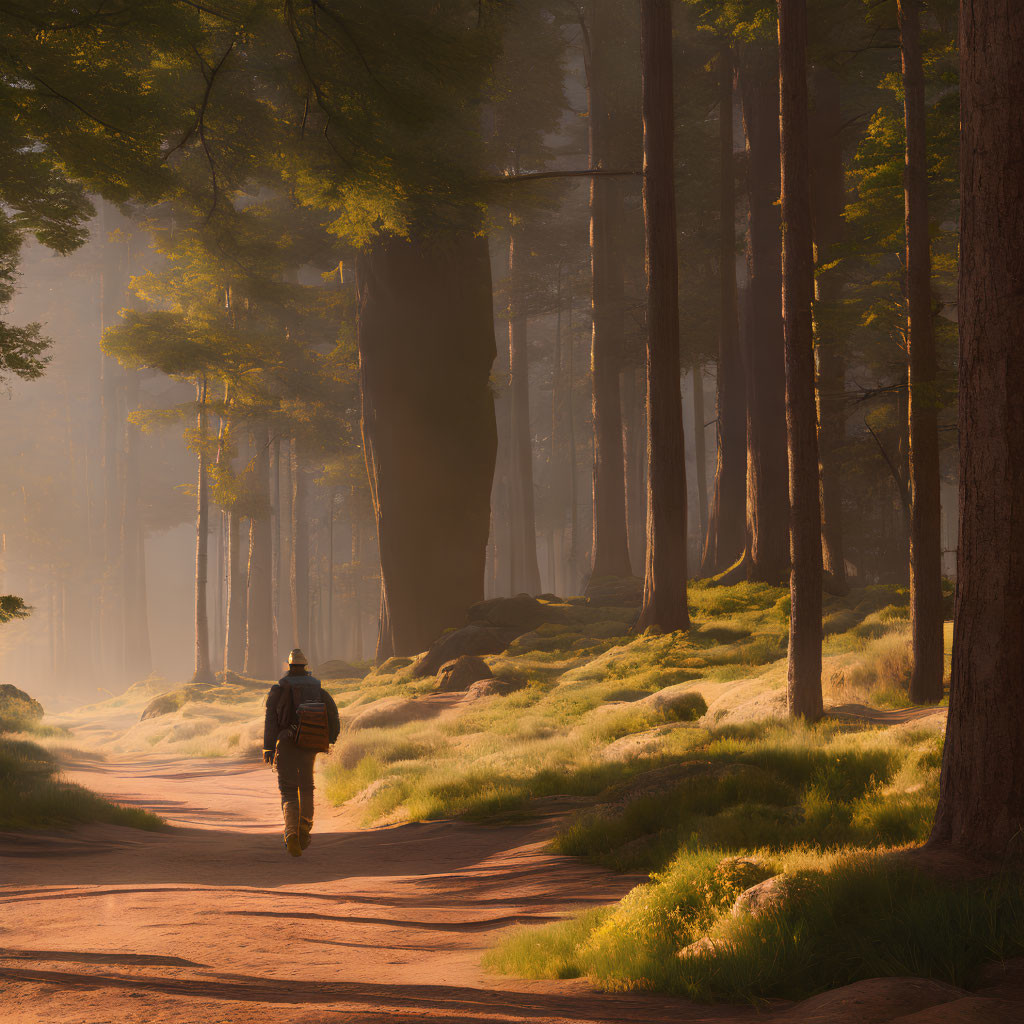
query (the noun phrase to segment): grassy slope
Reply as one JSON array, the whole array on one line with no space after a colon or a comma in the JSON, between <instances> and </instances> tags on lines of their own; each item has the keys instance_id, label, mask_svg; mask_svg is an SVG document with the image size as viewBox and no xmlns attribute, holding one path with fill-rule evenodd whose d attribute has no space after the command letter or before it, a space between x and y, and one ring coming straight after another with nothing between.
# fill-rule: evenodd
<instances>
[{"instance_id":1,"label":"grassy slope","mask_svg":"<svg viewBox=\"0 0 1024 1024\"><path fill-rule=\"evenodd\" d=\"M117 805L78 785L67 783L60 778L58 765L53 755L37 744L25 739L0 736L0 830L64 828L83 823L98 822L155 830L163 826L162 819L143 810Z\"/></svg>"}]
</instances>

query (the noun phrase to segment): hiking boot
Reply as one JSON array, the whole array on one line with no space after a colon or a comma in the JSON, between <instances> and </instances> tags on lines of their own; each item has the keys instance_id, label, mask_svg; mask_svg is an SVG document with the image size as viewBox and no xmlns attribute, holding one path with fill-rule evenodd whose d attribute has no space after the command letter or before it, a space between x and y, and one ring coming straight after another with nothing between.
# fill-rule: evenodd
<instances>
[{"instance_id":1,"label":"hiking boot","mask_svg":"<svg viewBox=\"0 0 1024 1024\"><path fill-rule=\"evenodd\" d=\"M286 837L285 844L288 851L293 857L300 857L303 849L300 838L297 834L293 834Z\"/></svg>"},{"instance_id":2,"label":"hiking boot","mask_svg":"<svg viewBox=\"0 0 1024 1024\"><path fill-rule=\"evenodd\" d=\"M303 851L307 849L310 844L311 840L312 820L306 817L300 817L298 830L300 847Z\"/></svg>"},{"instance_id":3,"label":"hiking boot","mask_svg":"<svg viewBox=\"0 0 1024 1024\"><path fill-rule=\"evenodd\" d=\"M299 846L301 851L305 851L309 846L311 842L311 835L309 831L304 830L299 832L298 840Z\"/></svg>"}]
</instances>

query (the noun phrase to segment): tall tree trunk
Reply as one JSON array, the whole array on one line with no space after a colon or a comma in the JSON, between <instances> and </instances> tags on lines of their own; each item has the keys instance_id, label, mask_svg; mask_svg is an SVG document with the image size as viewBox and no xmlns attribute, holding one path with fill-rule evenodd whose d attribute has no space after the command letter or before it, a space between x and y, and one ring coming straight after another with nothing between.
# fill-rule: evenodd
<instances>
[{"instance_id":1,"label":"tall tree trunk","mask_svg":"<svg viewBox=\"0 0 1024 1024\"><path fill-rule=\"evenodd\" d=\"M268 428L262 428L253 435L255 484L262 501L266 500L266 511L250 518L249 538L245 660L244 671L247 676L264 679L273 678L277 671L274 642L273 533L271 510L274 499L270 484L270 432Z\"/></svg>"},{"instance_id":2,"label":"tall tree trunk","mask_svg":"<svg viewBox=\"0 0 1024 1024\"><path fill-rule=\"evenodd\" d=\"M622 182L611 177L592 176L590 187L590 234L593 324L591 358L594 447L593 482L593 526L591 576L631 576L626 520L626 502L619 378L625 345L625 299L621 241L624 201ZM590 167L610 167L616 150L616 95L618 87L612 74L616 48L622 45L621 22L612 4L597 2L591 5L587 71Z\"/></svg>"},{"instance_id":3,"label":"tall tree trunk","mask_svg":"<svg viewBox=\"0 0 1024 1024\"><path fill-rule=\"evenodd\" d=\"M567 444L569 459L569 501L570 511L568 563L570 584L569 591L575 591L581 582L580 562L579 515L578 460L575 411L575 351L576 347L573 320L574 305L572 279L570 275L568 301L567 432Z\"/></svg>"},{"instance_id":4,"label":"tall tree trunk","mask_svg":"<svg viewBox=\"0 0 1024 1024\"><path fill-rule=\"evenodd\" d=\"M289 452L291 487L291 540L289 578L291 599L291 620L292 634L291 647L299 647L312 661L310 623L309 526L307 510L307 490L305 474L300 463L297 439L292 438Z\"/></svg>"},{"instance_id":5,"label":"tall tree trunk","mask_svg":"<svg viewBox=\"0 0 1024 1024\"><path fill-rule=\"evenodd\" d=\"M510 471L509 478L511 498L510 509L512 536L511 563L511 589L513 594L521 593L538 594L541 590L537 553L532 434L530 422L529 357L524 276L525 264L522 250L521 229L513 224L510 228L508 264L509 276L509 316L508 323L509 353Z\"/></svg>"},{"instance_id":6,"label":"tall tree trunk","mask_svg":"<svg viewBox=\"0 0 1024 1024\"><path fill-rule=\"evenodd\" d=\"M842 527L842 477L838 454L845 437L845 363L841 339L834 325L842 289L842 279L833 264L843 234L845 199L845 182L841 133L842 115L839 76L828 67L818 67L813 73L814 111L810 123L811 137L812 211L817 269L815 280L818 388L820 478L822 521L823 567L831 593L843 594L848 591Z\"/></svg>"},{"instance_id":7,"label":"tall tree trunk","mask_svg":"<svg viewBox=\"0 0 1024 1024\"><path fill-rule=\"evenodd\" d=\"M917 703L937 702L943 695L943 625L941 575L941 518L936 373L937 363L932 313L924 79L920 43L919 0L898 0L905 106L906 149L904 179L906 241L906 285L908 305L907 333L909 356L909 468L911 495L910 557L910 608L914 661L910 683L910 699Z\"/></svg>"},{"instance_id":8,"label":"tall tree trunk","mask_svg":"<svg viewBox=\"0 0 1024 1024\"><path fill-rule=\"evenodd\" d=\"M208 515L209 505L208 489L207 422L207 385L205 378L197 387L197 426L198 462L196 520L195 605L195 667L193 682L204 683L213 681L210 656L209 625L207 606L208 547L209 531Z\"/></svg>"},{"instance_id":9,"label":"tall tree trunk","mask_svg":"<svg viewBox=\"0 0 1024 1024\"><path fill-rule=\"evenodd\" d=\"M334 621L335 610L334 606L335 586L335 525L336 493L333 489L328 496L327 513L328 548L327 585L327 609L325 633L325 656L332 657L336 649Z\"/></svg>"},{"instance_id":10,"label":"tall tree trunk","mask_svg":"<svg viewBox=\"0 0 1024 1024\"><path fill-rule=\"evenodd\" d=\"M626 472L626 513L630 560L634 575L641 576L644 570L646 517L646 493L644 467L646 460L646 380L644 367L628 365L622 371L620 388L622 399L623 443Z\"/></svg>"},{"instance_id":11,"label":"tall tree trunk","mask_svg":"<svg viewBox=\"0 0 1024 1024\"><path fill-rule=\"evenodd\" d=\"M731 44L723 44L719 56L720 241L719 250L720 297L720 327L717 378L717 463L701 572L707 577L723 571L743 555L745 532L746 446L746 405L744 359L739 336L735 238L736 198L733 141L733 65Z\"/></svg>"},{"instance_id":12,"label":"tall tree trunk","mask_svg":"<svg viewBox=\"0 0 1024 1024\"><path fill-rule=\"evenodd\" d=\"M960 272L959 291L959 510L958 573L949 711L933 843L951 845L988 858L1021 857L1024 831L1024 562L1024 458L1024 393L1024 345L1020 334L1024 318L1024 23L1016 0L975 0L960 7L961 161Z\"/></svg>"},{"instance_id":13,"label":"tall tree trunk","mask_svg":"<svg viewBox=\"0 0 1024 1024\"><path fill-rule=\"evenodd\" d=\"M129 678L141 679L152 671L146 568L145 539L140 507L138 448L139 430L133 423L125 423L125 467L121 527L124 663ZM131 371L125 378L127 404L133 411L138 401L138 375Z\"/></svg>"},{"instance_id":14,"label":"tall tree trunk","mask_svg":"<svg viewBox=\"0 0 1024 1024\"><path fill-rule=\"evenodd\" d=\"M246 569L248 558L243 558L241 550L242 522L238 512L228 510L227 516L227 601L225 623L224 671L240 672L244 666L246 633Z\"/></svg>"},{"instance_id":15,"label":"tall tree trunk","mask_svg":"<svg viewBox=\"0 0 1024 1024\"><path fill-rule=\"evenodd\" d=\"M806 52L807 30L806 0L778 0L781 163L782 259L782 303L784 320L791 554L790 592L791 600L788 661L788 707L791 715L817 720L822 714L821 667L822 627L822 553L812 308L814 276L810 189L810 165Z\"/></svg>"},{"instance_id":16,"label":"tall tree trunk","mask_svg":"<svg viewBox=\"0 0 1024 1024\"><path fill-rule=\"evenodd\" d=\"M647 554L643 602L636 629L656 626L666 631L689 628L687 597L687 523L685 457L680 378L677 253L673 145L672 17L669 0L641 0L641 24L643 87L644 167L643 193L646 243L648 328L647 345L648 445L649 458L648 485Z\"/></svg>"},{"instance_id":17,"label":"tall tree trunk","mask_svg":"<svg viewBox=\"0 0 1024 1024\"><path fill-rule=\"evenodd\" d=\"M740 85L747 142L749 209L748 255L751 311L747 327L747 474L746 575L748 579L781 584L789 566L784 344L781 310L781 251L779 198L779 112L776 83L777 67L771 48L749 47L741 66Z\"/></svg>"},{"instance_id":18,"label":"tall tree trunk","mask_svg":"<svg viewBox=\"0 0 1024 1024\"><path fill-rule=\"evenodd\" d=\"M281 662L280 633L282 593L281 580L281 541L282 521L281 482L281 450L280 437L275 435L270 451L270 502L271 556L272 628L271 663L272 667L271 677L276 674Z\"/></svg>"},{"instance_id":19,"label":"tall tree trunk","mask_svg":"<svg viewBox=\"0 0 1024 1024\"><path fill-rule=\"evenodd\" d=\"M489 375L495 357L490 264L486 241L469 227L432 240L383 238L358 259L359 342L363 404L362 431L378 534L382 584L381 618L376 657L413 654L426 648L444 629L464 623L467 609L483 597L485 555L489 528L489 503L496 456L496 427Z\"/></svg>"},{"instance_id":20,"label":"tall tree trunk","mask_svg":"<svg viewBox=\"0 0 1024 1024\"><path fill-rule=\"evenodd\" d=\"M122 548L123 472L121 443L124 418L122 399L124 371L115 360L101 353L100 368L102 509L102 546L103 558L99 610L99 661L102 668L121 677L128 666L124 662L126 638L124 633L123 552ZM111 205L104 202L101 206L102 258L99 284L100 334L120 321L118 311L124 301L127 278L123 244L111 237L111 233L122 226L123 219Z\"/></svg>"},{"instance_id":21,"label":"tall tree trunk","mask_svg":"<svg viewBox=\"0 0 1024 1024\"><path fill-rule=\"evenodd\" d=\"M696 360L692 367L692 384L694 403L693 409L694 421L694 441L699 538L698 557L705 547L707 523L707 488L705 430L705 409L703 383L703 366Z\"/></svg>"},{"instance_id":22,"label":"tall tree trunk","mask_svg":"<svg viewBox=\"0 0 1024 1024\"><path fill-rule=\"evenodd\" d=\"M350 490L350 513L351 535L350 561L351 575L351 604L350 608L351 630L351 651L354 658L361 661L363 654L361 584L361 564L362 560L360 519L356 498L356 488L353 484Z\"/></svg>"}]
</instances>

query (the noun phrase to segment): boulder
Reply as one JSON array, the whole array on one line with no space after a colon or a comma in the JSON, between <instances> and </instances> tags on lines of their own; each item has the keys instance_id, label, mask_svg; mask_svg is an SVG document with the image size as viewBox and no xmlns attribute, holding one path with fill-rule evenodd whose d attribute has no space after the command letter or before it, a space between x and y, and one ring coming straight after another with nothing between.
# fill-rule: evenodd
<instances>
[{"instance_id":1,"label":"boulder","mask_svg":"<svg viewBox=\"0 0 1024 1024\"><path fill-rule=\"evenodd\" d=\"M707 936L703 937L679 950L677 955L680 959L684 959L703 956L709 956L721 950L727 949L729 945L723 940Z\"/></svg>"},{"instance_id":2,"label":"boulder","mask_svg":"<svg viewBox=\"0 0 1024 1024\"><path fill-rule=\"evenodd\" d=\"M440 708L425 701L397 696L381 698L367 705L350 720L348 728L352 731L364 729L389 727L434 717L439 713Z\"/></svg>"},{"instance_id":3,"label":"boulder","mask_svg":"<svg viewBox=\"0 0 1024 1024\"><path fill-rule=\"evenodd\" d=\"M412 676L417 677L436 675L444 664L463 655L473 655L478 656L501 653L521 632L514 629L479 625L470 625L443 635L431 645L430 649L415 662L412 668Z\"/></svg>"},{"instance_id":4,"label":"boulder","mask_svg":"<svg viewBox=\"0 0 1024 1024\"><path fill-rule=\"evenodd\" d=\"M590 580L585 593L590 605L596 607L639 607L642 601L644 580L636 577L602 577Z\"/></svg>"},{"instance_id":5,"label":"boulder","mask_svg":"<svg viewBox=\"0 0 1024 1024\"><path fill-rule=\"evenodd\" d=\"M6 728L13 730L29 727L41 720L44 714L43 706L28 694L12 684L4 683L0 685L0 731Z\"/></svg>"},{"instance_id":6,"label":"boulder","mask_svg":"<svg viewBox=\"0 0 1024 1024\"><path fill-rule=\"evenodd\" d=\"M526 682L522 680L502 680L494 678L485 678L474 682L470 687L468 693L469 698L474 699L493 695L504 696L522 689L526 686Z\"/></svg>"},{"instance_id":7,"label":"boulder","mask_svg":"<svg viewBox=\"0 0 1024 1024\"><path fill-rule=\"evenodd\" d=\"M453 692L467 690L476 682L490 677L491 671L487 664L479 657L472 655L463 655L443 664L437 675L437 684L436 691L441 692Z\"/></svg>"},{"instance_id":8,"label":"boulder","mask_svg":"<svg viewBox=\"0 0 1024 1024\"><path fill-rule=\"evenodd\" d=\"M485 625L518 630L517 635L533 630L545 622L558 621L559 617L554 611L536 599L523 593L513 597L492 599L480 602L469 609L468 618L471 624Z\"/></svg>"},{"instance_id":9,"label":"boulder","mask_svg":"<svg viewBox=\"0 0 1024 1024\"><path fill-rule=\"evenodd\" d=\"M789 881L785 875L779 874L768 878L744 890L736 899L732 908L733 917L746 913L755 918L780 906L789 890Z\"/></svg>"},{"instance_id":10,"label":"boulder","mask_svg":"<svg viewBox=\"0 0 1024 1024\"><path fill-rule=\"evenodd\" d=\"M363 678L367 673L367 668L360 669L343 660L336 659L327 661L316 667L315 675L322 679L342 679Z\"/></svg>"}]
</instances>

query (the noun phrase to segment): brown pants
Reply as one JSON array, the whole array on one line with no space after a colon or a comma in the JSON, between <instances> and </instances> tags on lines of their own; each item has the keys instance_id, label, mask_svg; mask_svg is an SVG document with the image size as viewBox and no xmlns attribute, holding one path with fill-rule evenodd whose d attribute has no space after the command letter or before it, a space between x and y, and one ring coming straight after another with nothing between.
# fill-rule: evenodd
<instances>
[{"instance_id":1,"label":"brown pants","mask_svg":"<svg viewBox=\"0 0 1024 1024\"><path fill-rule=\"evenodd\" d=\"M300 830L308 833L312 828L314 808L314 767L316 752L298 747L290 735L286 734L278 739L274 764L276 768L284 818L284 834L286 839L297 834Z\"/></svg>"}]
</instances>

